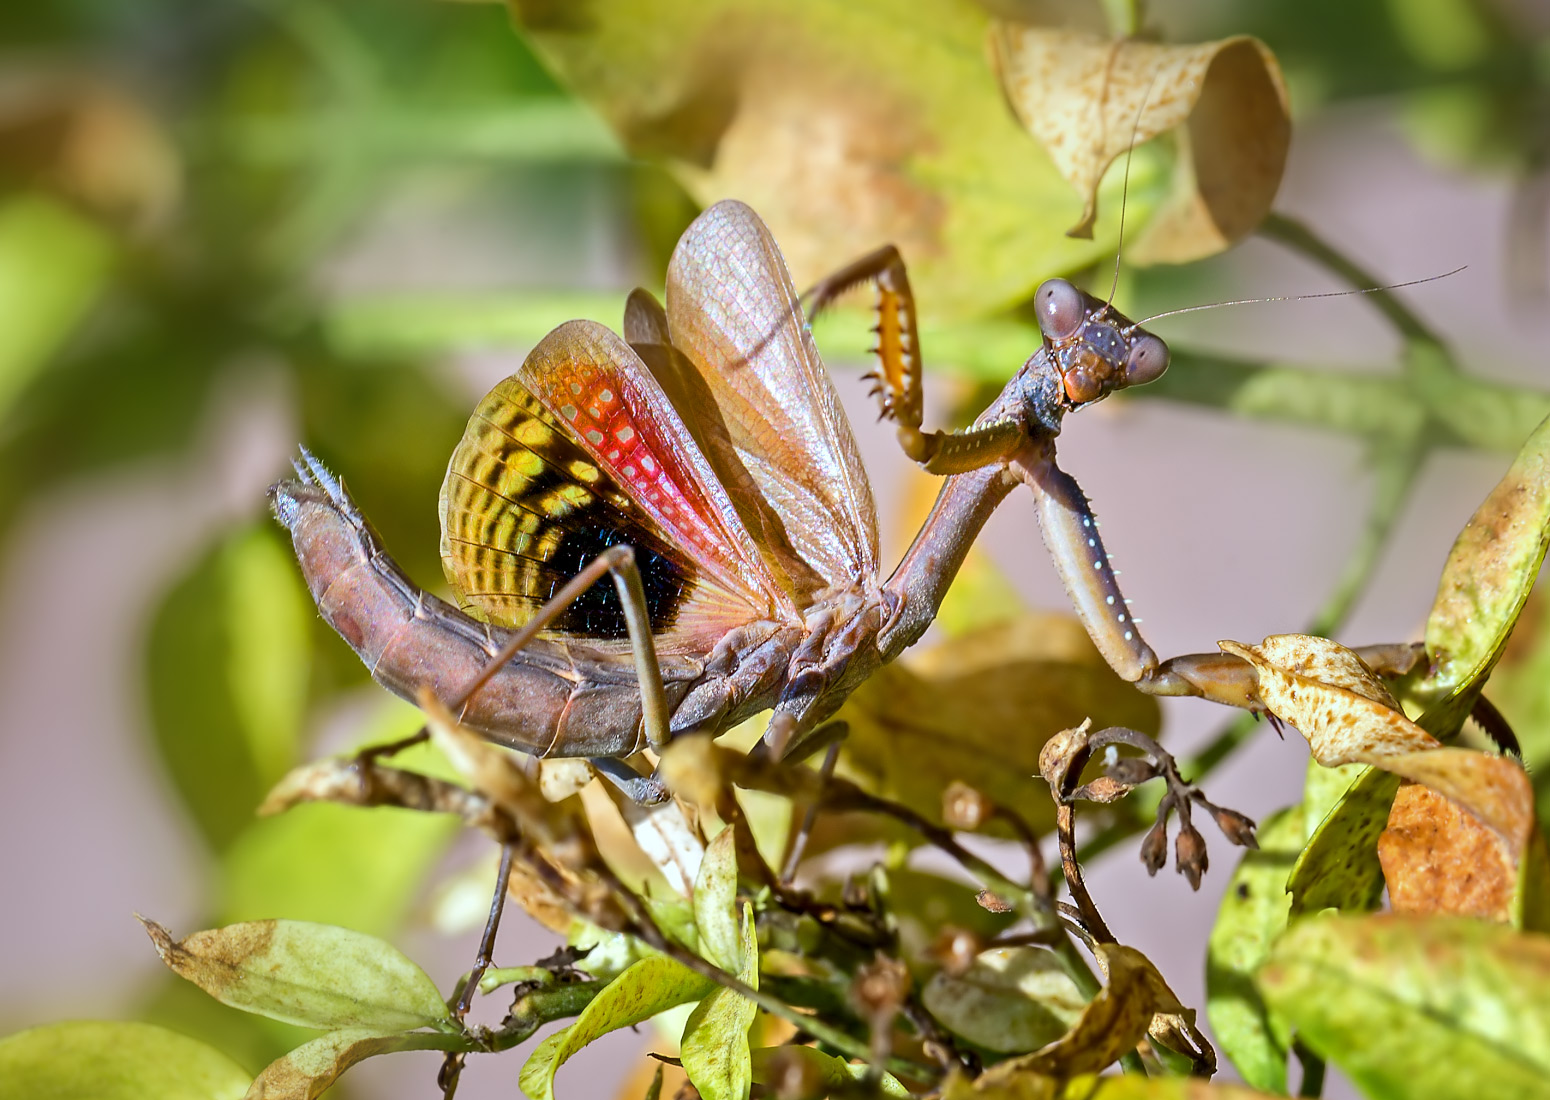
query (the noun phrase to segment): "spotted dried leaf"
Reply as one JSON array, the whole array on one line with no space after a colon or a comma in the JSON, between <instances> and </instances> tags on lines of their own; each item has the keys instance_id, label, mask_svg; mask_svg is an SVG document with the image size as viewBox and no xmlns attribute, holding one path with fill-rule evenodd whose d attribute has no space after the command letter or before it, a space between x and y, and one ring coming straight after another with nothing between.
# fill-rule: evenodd
<instances>
[{"instance_id":1,"label":"spotted dried leaf","mask_svg":"<svg viewBox=\"0 0 1550 1100\"><path fill-rule=\"evenodd\" d=\"M1072 236L1090 237L1097 214L1097 188L1110 164L1132 146L1166 132L1177 131L1180 148L1172 195L1139 236L1129 254L1136 263L1183 262L1216 253L1251 231L1268 212L1280 182L1290 138L1289 102L1278 64L1269 49L1253 38L1237 37L1195 45L1162 45L1126 39L1110 39L1061 29L1000 22L992 33L992 53L1008 98L1022 124L1046 147L1060 172L1085 198L1081 219L1068 231Z\"/></svg>"},{"instance_id":2,"label":"spotted dried leaf","mask_svg":"<svg viewBox=\"0 0 1550 1100\"><path fill-rule=\"evenodd\" d=\"M1349 763L1376 763L1388 757L1436 748L1439 742L1404 716L1388 691L1353 652L1328 639L1305 635L1278 635L1257 646L1230 641L1219 642L1220 649L1248 661L1256 671L1259 697L1269 711L1298 729L1308 741L1314 759L1328 768Z\"/></svg>"}]
</instances>

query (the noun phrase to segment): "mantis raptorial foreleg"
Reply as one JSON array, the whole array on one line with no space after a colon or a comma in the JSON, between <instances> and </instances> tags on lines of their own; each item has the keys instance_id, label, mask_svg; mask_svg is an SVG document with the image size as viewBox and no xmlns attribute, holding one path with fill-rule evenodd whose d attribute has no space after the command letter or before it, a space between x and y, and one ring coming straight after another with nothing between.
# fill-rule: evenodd
<instances>
[{"instance_id":1,"label":"mantis raptorial foreleg","mask_svg":"<svg viewBox=\"0 0 1550 1100\"><path fill-rule=\"evenodd\" d=\"M1249 710L1263 710L1256 693L1257 679L1251 667L1239 658L1220 653L1189 654L1160 662L1138 630L1099 534L1097 520L1076 481L1056 466L1050 444L1035 458L1022 458L1013 465L1035 496L1043 539L1085 629L1112 668L1143 691L1159 696L1193 696ZM1425 651L1419 643L1367 646L1356 651L1375 673L1396 677L1410 671Z\"/></svg>"},{"instance_id":2,"label":"mantis raptorial foreleg","mask_svg":"<svg viewBox=\"0 0 1550 1100\"><path fill-rule=\"evenodd\" d=\"M1025 430L1017 420L1009 418L954 432L920 430L923 417L922 364L913 296L903 260L894 245L887 245L865 256L819 282L804 295L810 321L844 292L866 281L874 284L878 292L876 335L878 368L867 376L877 382L872 394L879 396L883 417L895 420L902 450L929 472L942 475L961 473L1006 461L1022 445Z\"/></svg>"}]
</instances>

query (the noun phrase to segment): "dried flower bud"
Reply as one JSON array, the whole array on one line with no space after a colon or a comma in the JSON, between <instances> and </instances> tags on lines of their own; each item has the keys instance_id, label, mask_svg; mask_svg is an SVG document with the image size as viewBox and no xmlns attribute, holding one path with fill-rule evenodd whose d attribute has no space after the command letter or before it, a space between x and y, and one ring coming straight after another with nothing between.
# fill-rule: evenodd
<instances>
[{"instance_id":1,"label":"dried flower bud","mask_svg":"<svg viewBox=\"0 0 1550 1100\"><path fill-rule=\"evenodd\" d=\"M780 1047L769 1052L766 1068L766 1083L771 1094L779 1100L813 1100L826 1094L828 1082L816 1059L808 1057L800 1047Z\"/></svg>"},{"instance_id":2,"label":"dried flower bud","mask_svg":"<svg viewBox=\"0 0 1550 1100\"><path fill-rule=\"evenodd\" d=\"M1141 859L1149 874L1153 876L1167 863L1167 846L1166 823L1165 819L1159 819L1144 837L1141 847Z\"/></svg>"},{"instance_id":3,"label":"dried flower bud","mask_svg":"<svg viewBox=\"0 0 1550 1100\"><path fill-rule=\"evenodd\" d=\"M911 988L911 980L908 970L902 962L879 953L872 962L859 968L851 990L852 1000L863 1016L869 1019L891 1018L903 1003Z\"/></svg>"},{"instance_id":4,"label":"dried flower bud","mask_svg":"<svg viewBox=\"0 0 1550 1100\"><path fill-rule=\"evenodd\" d=\"M1126 796L1132 789L1131 785L1119 782L1108 776L1099 776L1091 782L1076 789L1072 796L1072 800L1084 800L1102 804L1112 803Z\"/></svg>"},{"instance_id":5,"label":"dried flower bud","mask_svg":"<svg viewBox=\"0 0 1550 1100\"><path fill-rule=\"evenodd\" d=\"M943 792L943 819L948 828L956 830L977 831L994 811L994 803L979 791L962 782L953 780Z\"/></svg>"},{"instance_id":6,"label":"dried flower bud","mask_svg":"<svg viewBox=\"0 0 1550 1100\"><path fill-rule=\"evenodd\" d=\"M1160 770L1154 762L1144 757L1136 756L1117 757L1106 769L1107 776L1116 782L1132 787L1148 781L1160 774Z\"/></svg>"},{"instance_id":7,"label":"dried flower bud","mask_svg":"<svg viewBox=\"0 0 1550 1100\"><path fill-rule=\"evenodd\" d=\"M1187 878L1193 889L1198 890L1202 876L1208 867L1208 859L1204 838L1192 824L1182 823L1175 844L1176 869Z\"/></svg>"},{"instance_id":8,"label":"dried flower bud","mask_svg":"<svg viewBox=\"0 0 1550 1100\"><path fill-rule=\"evenodd\" d=\"M1232 844L1250 849L1258 849L1257 840L1255 835L1256 823L1251 819L1231 809L1212 806L1211 811L1216 824L1223 834Z\"/></svg>"},{"instance_id":9,"label":"dried flower bud","mask_svg":"<svg viewBox=\"0 0 1550 1100\"><path fill-rule=\"evenodd\" d=\"M973 931L958 926L946 925L941 929L928 950L928 956L939 962L946 973L953 977L959 977L968 971L984 947L980 939Z\"/></svg>"},{"instance_id":10,"label":"dried flower bud","mask_svg":"<svg viewBox=\"0 0 1550 1100\"><path fill-rule=\"evenodd\" d=\"M990 890L980 890L975 899L980 907L992 913L1001 914L1011 912L1013 908L1011 904Z\"/></svg>"},{"instance_id":11,"label":"dried flower bud","mask_svg":"<svg viewBox=\"0 0 1550 1100\"><path fill-rule=\"evenodd\" d=\"M1039 760L1040 774L1057 794L1062 789L1072 761L1077 754L1085 750L1089 742L1091 719L1086 719L1080 726L1058 732L1047 741L1041 750Z\"/></svg>"}]
</instances>

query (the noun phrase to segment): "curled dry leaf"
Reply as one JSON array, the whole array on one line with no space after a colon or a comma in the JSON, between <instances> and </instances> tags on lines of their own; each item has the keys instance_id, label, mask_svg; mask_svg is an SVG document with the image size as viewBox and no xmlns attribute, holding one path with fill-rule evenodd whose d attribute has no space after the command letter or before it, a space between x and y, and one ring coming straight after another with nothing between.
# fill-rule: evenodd
<instances>
[{"instance_id":1,"label":"curled dry leaf","mask_svg":"<svg viewBox=\"0 0 1550 1100\"><path fill-rule=\"evenodd\" d=\"M1307 740L1314 758L1326 768L1356 762L1374 764L1389 757L1437 748L1441 743L1406 718L1384 686L1355 653L1328 639L1305 635L1277 635L1256 646L1230 641L1219 642L1220 648L1249 662L1257 673L1259 697L1269 711L1298 729Z\"/></svg>"},{"instance_id":2,"label":"curled dry leaf","mask_svg":"<svg viewBox=\"0 0 1550 1100\"><path fill-rule=\"evenodd\" d=\"M424 1032L386 1034L370 1029L357 1028L334 1031L294 1049L265 1068L249 1087L243 1100L313 1100L322 1095L347 1069L369 1057L408 1050L472 1050L477 1048L466 1037L444 1033Z\"/></svg>"},{"instance_id":3,"label":"curled dry leaf","mask_svg":"<svg viewBox=\"0 0 1550 1100\"><path fill-rule=\"evenodd\" d=\"M997 1064L975 1080L975 1090L963 1092L966 1097L981 1091L1000 1096L996 1091L1030 1074L1066 1080L1081 1074L1098 1072L1135 1047L1147 1034L1171 1048L1188 1052L1208 1074L1215 1069L1215 1058L1207 1041L1194 1025L1194 1014L1177 999L1150 961L1137 950L1117 944L1100 944L1094 954L1108 982L1084 1008L1078 1020L1063 1036L1035 1052Z\"/></svg>"},{"instance_id":4,"label":"curled dry leaf","mask_svg":"<svg viewBox=\"0 0 1550 1100\"><path fill-rule=\"evenodd\" d=\"M1068 233L1090 238L1097 215L1097 189L1107 167L1130 146L1177 129L1180 148L1172 194L1136 240L1129 257L1137 263L1185 262L1218 252L1254 229L1269 209L1280 182L1290 137L1289 102L1278 64L1268 48L1253 38L1237 37L1195 45L1174 46L1105 38L1054 28L1000 22L991 34L992 52L1007 96L1020 121L1047 148L1058 170L1084 197L1083 215Z\"/></svg>"}]
</instances>

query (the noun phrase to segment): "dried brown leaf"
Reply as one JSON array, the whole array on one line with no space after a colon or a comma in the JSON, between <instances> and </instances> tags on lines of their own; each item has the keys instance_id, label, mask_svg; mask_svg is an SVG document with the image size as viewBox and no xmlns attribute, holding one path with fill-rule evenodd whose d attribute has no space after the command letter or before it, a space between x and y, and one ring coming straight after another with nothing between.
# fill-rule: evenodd
<instances>
[{"instance_id":1,"label":"dried brown leaf","mask_svg":"<svg viewBox=\"0 0 1550 1100\"><path fill-rule=\"evenodd\" d=\"M1446 747L1405 717L1376 677L1350 651L1327 639L1283 634L1255 647L1223 641L1220 647L1253 663L1264 705L1305 734L1315 759L1325 766L1368 763L1409 781L1398 792L1377 847L1392 905L1398 911L1461 914L1502 921L1538 921L1547 871L1535 816L1533 787L1522 767L1513 760L1471 750Z\"/></svg>"},{"instance_id":2,"label":"dried brown leaf","mask_svg":"<svg viewBox=\"0 0 1550 1100\"><path fill-rule=\"evenodd\" d=\"M1061 174L1085 197L1083 215L1068 233L1089 238L1097 215L1097 188L1108 166L1129 147L1175 129L1181 146L1172 195L1132 246L1131 258L1140 263L1185 262L1218 252L1251 231L1267 213L1280 182L1290 138L1289 102L1278 64L1268 48L1254 38L1238 37L1194 45L1161 45L1007 22L992 30L992 53L1009 101L1026 128L1046 147Z\"/></svg>"},{"instance_id":3,"label":"dried brown leaf","mask_svg":"<svg viewBox=\"0 0 1550 1100\"><path fill-rule=\"evenodd\" d=\"M1353 652L1328 639L1304 635L1278 635L1257 646L1230 641L1219 642L1221 650L1247 660L1256 670L1259 696L1269 711L1298 729L1308 741L1314 758L1326 768L1355 762L1375 764L1389 757L1436 748L1440 743L1405 717L1386 689Z\"/></svg>"},{"instance_id":4,"label":"dried brown leaf","mask_svg":"<svg viewBox=\"0 0 1550 1100\"><path fill-rule=\"evenodd\" d=\"M1149 1034L1171 1048L1186 1050L1193 1043L1204 1058L1211 1049L1194 1025L1194 1013L1182 1005L1150 961L1137 950L1117 944L1101 944L1096 950L1096 959L1108 982L1083 1010L1079 1019L1065 1035L1035 1052L997 1064L976 1080L976 1089L993 1091L1031 1073L1064 1081L1081 1074L1098 1072L1132 1049Z\"/></svg>"}]
</instances>

